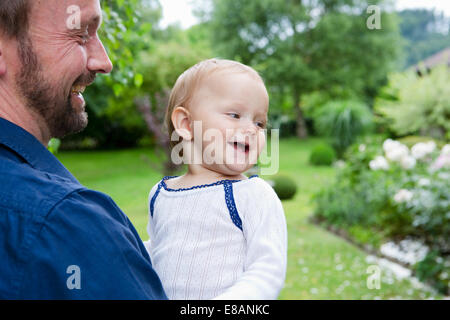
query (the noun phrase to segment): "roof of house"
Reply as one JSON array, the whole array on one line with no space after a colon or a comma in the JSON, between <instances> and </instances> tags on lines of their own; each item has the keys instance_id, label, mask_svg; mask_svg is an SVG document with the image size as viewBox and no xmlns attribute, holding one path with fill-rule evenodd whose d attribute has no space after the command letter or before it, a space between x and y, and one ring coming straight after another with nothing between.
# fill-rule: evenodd
<instances>
[{"instance_id":1,"label":"roof of house","mask_svg":"<svg viewBox=\"0 0 450 320\"><path fill-rule=\"evenodd\" d=\"M446 64L450 66L450 47L447 48L440 51L420 62L416 65L416 68L420 68L424 67L428 69L430 69L438 65L442 65Z\"/></svg>"}]
</instances>

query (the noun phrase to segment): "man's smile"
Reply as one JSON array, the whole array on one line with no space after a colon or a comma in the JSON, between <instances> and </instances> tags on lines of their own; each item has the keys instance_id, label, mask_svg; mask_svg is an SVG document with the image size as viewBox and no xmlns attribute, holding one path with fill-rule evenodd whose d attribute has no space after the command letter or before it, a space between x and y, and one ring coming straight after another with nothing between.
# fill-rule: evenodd
<instances>
[{"instance_id":1,"label":"man's smile","mask_svg":"<svg viewBox=\"0 0 450 320\"><path fill-rule=\"evenodd\" d=\"M75 85L73 86L72 87L71 92L77 94L81 94L85 91L86 87L87 86L79 85Z\"/></svg>"}]
</instances>

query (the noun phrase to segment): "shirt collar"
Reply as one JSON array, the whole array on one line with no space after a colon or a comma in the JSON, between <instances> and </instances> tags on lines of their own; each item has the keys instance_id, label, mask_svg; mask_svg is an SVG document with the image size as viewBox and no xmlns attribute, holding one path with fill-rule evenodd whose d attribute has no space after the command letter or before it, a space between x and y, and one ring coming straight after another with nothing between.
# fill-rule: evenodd
<instances>
[{"instance_id":1,"label":"shirt collar","mask_svg":"<svg viewBox=\"0 0 450 320\"><path fill-rule=\"evenodd\" d=\"M76 179L62 164L54 155L50 152L32 135L22 128L0 117L0 145L4 145L12 150L22 157L22 158L34 168L38 170L54 174L64 178L69 179L74 182L79 183Z\"/></svg>"}]
</instances>

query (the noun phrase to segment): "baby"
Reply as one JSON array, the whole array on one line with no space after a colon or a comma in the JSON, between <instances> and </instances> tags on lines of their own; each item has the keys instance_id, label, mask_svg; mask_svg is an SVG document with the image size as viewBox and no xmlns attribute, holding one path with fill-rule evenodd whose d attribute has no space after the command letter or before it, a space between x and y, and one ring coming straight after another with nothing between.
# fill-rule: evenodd
<instances>
[{"instance_id":1,"label":"baby","mask_svg":"<svg viewBox=\"0 0 450 320\"><path fill-rule=\"evenodd\" d=\"M148 228L149 240L145 243L155 269L160 277L167 296L171 299L276 299L284 284L286 270L287 240L286 224L282 204L271 186L256 175L247 177L243 174L254 165L265 144L265 130L269 101L268 94L262 79L255 70L238 62L219 59L210 59L199 63L186 71L179 77L171 93L166 116L166 125L171 137L181 138L181 142L172 145L172 156L178 147L188 165L187 173L181 176L166 176L151 189L149 196L149 219Z\"/></svg>"}]
</instances>

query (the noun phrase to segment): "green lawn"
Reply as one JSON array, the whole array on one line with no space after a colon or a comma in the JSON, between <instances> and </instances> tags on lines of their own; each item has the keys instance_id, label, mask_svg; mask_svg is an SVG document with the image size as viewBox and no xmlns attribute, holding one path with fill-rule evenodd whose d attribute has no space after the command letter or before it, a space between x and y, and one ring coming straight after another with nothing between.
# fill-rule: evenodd
<instances>
[{"instance_id":1,"label":"green lawn","mask_svg":"<svg viewBox=\"0 0 450 320\"><path fill-rule=\"evenodd\" d=\"M313 146L322 141L316 138L302 141L293 138L280 141L280 173L287 174L297 181L299 189L294 199L283 202L288 226L288 266L286 284L279 299L412 299L421 299L433 297L440 298L427 290L415 287L408 280L399 281L382 268L380 289L368 289L366 283L368 275L367 268L370 264L366 260L367 254L347 242L308 222L307 218L313 210L313 205L310 200L312 194L334 178L334 169L327 167L313 167L308 164L309 153ZM152 150L140 149L131 150L94 152L63 152L57 156L79 180L83 184L90 188L109 194L129 217L143 239L147 239L146 231L147 215L147 200L149 189L163 177L152 167L148 159L156 160Z\"/></svg>"}]
</instances>

